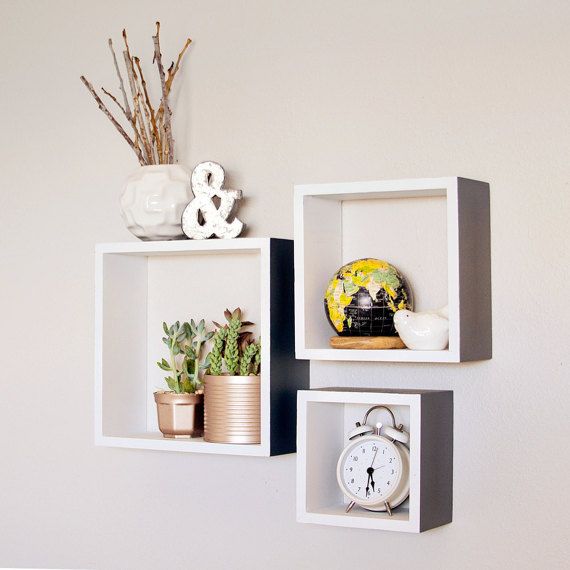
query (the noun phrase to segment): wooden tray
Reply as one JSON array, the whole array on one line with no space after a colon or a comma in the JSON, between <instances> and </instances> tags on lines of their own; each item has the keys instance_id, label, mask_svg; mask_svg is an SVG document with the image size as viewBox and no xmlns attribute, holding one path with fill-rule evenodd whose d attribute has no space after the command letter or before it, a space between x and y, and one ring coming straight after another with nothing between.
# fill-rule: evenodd
<instances>
[{"instance_id":1,"label":"wooden tray","mask_svg":"<svg viewBox=\"0 0 570 570\"><path fill-rule=\"evenodd\" d=\"M330 338L330 347L337 349L349 349L372 350L399 349L407 348L399 336L360 337L350 336L336 336Z\"/></svg>"}]
</instances>

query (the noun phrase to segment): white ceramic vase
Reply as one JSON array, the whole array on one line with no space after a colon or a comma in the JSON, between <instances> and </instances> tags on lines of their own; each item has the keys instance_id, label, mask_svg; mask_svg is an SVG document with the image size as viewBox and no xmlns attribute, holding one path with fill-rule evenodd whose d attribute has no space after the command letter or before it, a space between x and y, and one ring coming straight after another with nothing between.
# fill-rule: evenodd
<instances>
[{"instance_id":1,"label":"white ceramic vase","mask_svg":"<svg viewBox=\"0 0 570 570\"><path fill-rule=\"evenodd\" d=\"M128 230L141 240L167 240L182 239L186 237L182 230L181 221L184 210L193 197L191 186L191 173L183 166L176 164L172 165L150 165L141 167L127 179L120 199L121 213Z\"/></svg>"}]
</instances>

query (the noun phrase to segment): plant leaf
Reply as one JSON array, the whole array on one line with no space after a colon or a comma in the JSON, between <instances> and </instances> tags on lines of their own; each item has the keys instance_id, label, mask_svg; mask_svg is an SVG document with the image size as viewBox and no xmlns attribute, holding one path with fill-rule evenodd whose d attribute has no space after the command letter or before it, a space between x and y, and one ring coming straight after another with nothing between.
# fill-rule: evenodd
<instances>
[{"instance_id":1,"label":"plant leaf","mask_svg":"<svg viewBox=\"0 0 570 570\"><path fill-rule=\"evenodd\" d=\"M166 377L165 380L170 390L172 390L178 393L179 393L179 387L177 382L171 377Z\"/></svg>"}]
</instances>

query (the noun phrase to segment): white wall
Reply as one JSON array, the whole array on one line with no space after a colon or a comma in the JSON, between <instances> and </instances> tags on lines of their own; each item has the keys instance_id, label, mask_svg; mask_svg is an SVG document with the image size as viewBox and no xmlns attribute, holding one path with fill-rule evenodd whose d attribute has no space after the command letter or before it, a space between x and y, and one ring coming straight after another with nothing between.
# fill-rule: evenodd
<instances>
[{"instance_id":1,"label":"white wall","mask_svg":"<svg viewBox=\"0 0 570 570\"><path fill-rule=\"evenodd\" d=\"M567 568L569 431L568 325L570 148L570 3L563 1L275 1L1 1L0 118L0 346L2 352L0 414L0 566L117 569L233 568L357 568L375 564L387 568L457 569L486 568ZM164 52L174 55L188 33L195 41L184 69L174 118L179 160L191 166L206 158L221 162L248 198L241 211L254 236L292 237L292 183L458 175L490 181L492 189L494 360L460 365L312 364L313 386L337 385L442 388L455 390L455 522L420 536L301 525L294 522L295 455L265 460L95 448L92 443L93 371L93 247L96 242L131 240L117 214L121 181L137 166L127 147L106 122L78 79L83 72L97 84L116 87L105 39L128 25L133 45L148 63L154 19L162 20Z\"/></svg>"}]
</instances>

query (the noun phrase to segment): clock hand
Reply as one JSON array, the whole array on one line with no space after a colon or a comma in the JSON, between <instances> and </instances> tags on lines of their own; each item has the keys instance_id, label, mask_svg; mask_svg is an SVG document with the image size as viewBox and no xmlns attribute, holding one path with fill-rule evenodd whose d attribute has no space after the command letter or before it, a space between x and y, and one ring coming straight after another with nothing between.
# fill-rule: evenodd
<instances>
[{"instance_id":1,"label":"clock hand","mask_svg":"<svg viewBox=\"0 0 570 570\"><path fill-rule=\"evenodd\" d=\"M375 487L375 483L372 476L374 471L374 469L373 467L369 467L367 470L368 476L368 480L367 484L368 485L371 484L373 492L374 492ZM367 486L367 496L368 496L369 487Z\"/></svg>"},{"instance_id":2,"label":"clock hand","mask_svg":"<svg viewBox=\"0 0 570 570\"><path fill-rule=\"evenodd\" d=\"M374 454L370 467L372 468L377 454L378 452L378 448Z\"/></svg>"},{"instance_id":3,"label":"clock hand","mask_svg":"<svg viewBox=\"0 0 570 570\"><path fill-rule=\"evenodd\" d=\"M369 489L370 489L369 485L371 477L370 471L369 473L368 471L368 477L366 489L366 497L370 496L369 495Z\"/></svg>"}]
</instances>

